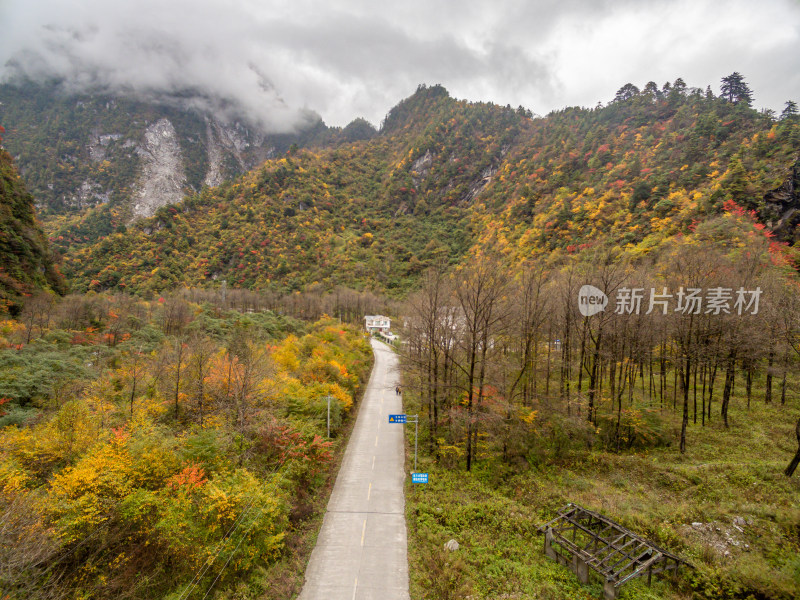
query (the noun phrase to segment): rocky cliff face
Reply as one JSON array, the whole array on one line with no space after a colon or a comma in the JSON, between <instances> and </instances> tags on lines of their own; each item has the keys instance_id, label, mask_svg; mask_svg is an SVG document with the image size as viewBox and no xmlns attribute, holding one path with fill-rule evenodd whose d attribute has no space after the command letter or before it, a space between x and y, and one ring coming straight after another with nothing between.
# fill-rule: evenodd
<instances>
[{"instance_id":1,"label":"rocky cliff face","mask_svg":"<svg viewBox=\"0 0 800 600\"><path fill-rule=\"evenodd\" d=\"M36 200L38 213L44 228L57 242L59 250L92 242L141 218L152 215L162 206L180 201L186 194L198 191L205 186L215 186L246 172L268 159L285 152L293 145L301 147L318 146L371 137L376 131L365 121L357 120L343 130L329 127L309 115L309 128L293 134L271 134L244 120L237 122L182 104L180 97L154 102L130 97L65 93L57 83L18 82L0 85L0 124L6 128L5 145L16 161L20 172Z\"/></svg>"},{"instance_id":2,"label":"rocky cliff face","mask_svg":"<svg viewBox=\"0 0 800 600\"><path fill-rule=\"evenodd\" d=\"M800 240L800 160L798 160L790 171L782 185L766 194L764 198L764 205L759 212L759 216L771 229L779 240L795 244Z\"/></svg>"},{"instance_id":3,"label":"rocky cliff face","mask_svg":"<svg viewBox=\"0 0 800 600\"><path fill-rule=\"evenodd\" d=\"M251 133L239 124L228 124L212 119L206 118L206 134L205 138L208 165L203 183L210 187L218 185L230 176L226 174L225 161L226 157L234 160L236 166L240 172L245 172L257 164L274 156L276 148L268 142L265 135L259 132Z\"/></svg>"},{"instance_id":4,"label":"rocky cliff face","mask_svg":"<svg viewBox=\"0 0 800 600\"><path fill-rule=\"evenodd\" d=\"M97 211L114 226L152 215L161 206L180 201L185 194L219 184L248 170L297 141L298 136L270 136L256 127L218 119L213 115L182 108L176 103L159 104L130 99L88 95L70 96L62 94L57 87L28 83L20 85L0 85L0 122L7 128L5 146L17 160L20 171L37 200L37 206L45 226L58 215L71 215Z\"/></svg>"},{"instance_id":5,"label":"rocky cliff face","mask_svg":"<svg viewBox=\"0 0 800 600\"><path fill-rule=\"evenodd\" d=\"M184 159L175 128L168 119L163 118L145 129L143 143L135 148L141 159L140 174L132 202L133 219L152 216L160 206L177 203L183 198L186 181L184 166Z\"/></svg>"}]
</instances>

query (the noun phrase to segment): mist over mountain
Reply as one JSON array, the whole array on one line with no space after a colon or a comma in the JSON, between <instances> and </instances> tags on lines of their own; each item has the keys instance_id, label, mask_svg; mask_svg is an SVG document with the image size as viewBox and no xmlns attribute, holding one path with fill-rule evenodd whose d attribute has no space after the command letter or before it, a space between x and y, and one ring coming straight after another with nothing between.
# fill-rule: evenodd
<instances>
[{"instance_id":1,"label":"mist over mountain","mask_svg":"<svg viewBox=\"0 0 800 600\"><path fill-rule=\"evenodd\" d=\"M572 105L592 106L611 99L620 81L672 81L682 76L690 86L716 80L737 68L748 74L757 92L757 105L778 110L800 85L794 57L800 52L797 3L786 0L769 0L758 4L737 0L727 3L724 12L711 0L661 0L645 3L592 1L515 3L502 11L480 0L396 4L342 0L327 4L281 1L229 3L218 0L85 2L5 0L0 7L0 80L9 81L23 76L41 82L57 79L70 92L112 94L154 102L176 101L240 120L245 117L271 134L301 130L318 113L328 125L342 126L360 116L377 126L397 99L412 93L418 83L442 83L455 97L526 107L540 114Z\"/></svg>"},{"instance_id":2,"label":"mist over mountain","mask_svg":"<svg viewBox=\"0 0 800 600\"><path fill-rule=\"evenodd\" d=\"M362 439L364 414L394 385L393 404L416 416L414 467L431 478L389 501L377 479L365 489L371 517L350 532L369 570L355 567L346 597L399 591L404 598L800 598L800 5L794 0L540 0L489 4L486 0L0 1L0 587L2 600L187 598L290 600L314 581L313 545L350 432ZM338 478L333 497L355 496L362 508L364 485L381 468L395 481L404 451L374 421L377 464ZM364 314L391 316L398 369L371 354ZM560 519L587 508L594 541L563 539L550 519L560 505ZM376 535L387 540L397 561L387 569ZM546 533L545 552L531 552L531 534ZM372 588L377 565L392 585ZM626 566L608 566L608 556L622 552ZM339 494L339 482L349 480L356 491ZM388 443L399 460L388 468ZM399 534L385 535L388 517Z\"/></svg>"},{"instance_id":3,"label":"mist over mountain","mask_svg":"<svg viewBox=\"0 0 800 600\"><path fill-rule=\"evenodd\" d=\"M344 129L328 127L317 117L295 133L272 133L248 119L231 119L232 113L220 112L211 105L191 104L185 97L146 102L137 94L70 93L62 80L41 84L26 79L0 85L0 122L6 127L5 146L15 157L19 168L36 200L40 216L48 229L57 237L78 218L84 243L109 233L116 227L153 214L162 205L179 202L185 194L197 192L204 186L214 186L249 170L267 159L284 153L294 145L301 147L334 143L338 139L354 140L369 138L376 130L366 121L356 120Z\"/></svg>"},{"instance_id":4,"label":"mist over mountain","mask_svg":"<svg viewBox=\"0 0 800 600\"><path fill-rule=\"evenodd\" d=\"M51 2L46 13L31 9L14 14L16 25L0 47L3 80L7 82L29 79L39 82L57 81L64 92L118 95L143 101L162 103L214 113L228 121L246 118L253 124L272 133L291 133L319 119L300 104L284 98L246 47L254 42L256 22L236 18L219 3L119 3L111 11L95 1L77 6ZM225 41L220 40L220 26L225 26Z\"/></svg>"}]
</instances>

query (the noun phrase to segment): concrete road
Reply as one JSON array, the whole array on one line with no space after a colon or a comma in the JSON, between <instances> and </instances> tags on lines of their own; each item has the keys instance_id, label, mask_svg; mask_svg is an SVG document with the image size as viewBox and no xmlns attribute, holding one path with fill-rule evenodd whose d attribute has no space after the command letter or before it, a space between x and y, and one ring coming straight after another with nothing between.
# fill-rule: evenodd
<instances>
[{"instance_id":1,"label":"concrete road","mask_svg":"<svg viewBox=\"0 0 800 600\"><path fill-rule=\"evenodd\" d=\"M375 363L327 509L319 536L305 573L305 584L298 600L409 600L406 527L404 512L404 450L402 425L388 423L388 415L402 413L401 397L395 394L398 377L396 356L385 344L372 340Z\"/></svg>"}]
</instances>

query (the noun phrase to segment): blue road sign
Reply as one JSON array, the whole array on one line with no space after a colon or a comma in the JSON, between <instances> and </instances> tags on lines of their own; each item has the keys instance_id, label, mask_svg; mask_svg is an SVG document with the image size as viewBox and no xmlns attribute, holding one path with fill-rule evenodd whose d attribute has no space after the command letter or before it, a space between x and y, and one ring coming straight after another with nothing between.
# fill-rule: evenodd
<instances>
[{"instance_id":1,"label":"blue road sign","mask_svg":"<svg viewBox=\"0 0 800 600\"><path fill-rule=\"evenodd\" d=\"M428 472L421 473L423 472L412 473L412 483L421 483L428 484Z\"/></svg>"},{"instance_id":2,"label":"blue road sign","mask_svg":"<svg viewBox=\"0 0 800 600\"><path fill-rule=\"evenodd\" d=\"M407 422L406 419L406 414L399 414L391 415L390 413L388 421L390 423L395 423L404 424Z\"/></svg>"}]
</instances>

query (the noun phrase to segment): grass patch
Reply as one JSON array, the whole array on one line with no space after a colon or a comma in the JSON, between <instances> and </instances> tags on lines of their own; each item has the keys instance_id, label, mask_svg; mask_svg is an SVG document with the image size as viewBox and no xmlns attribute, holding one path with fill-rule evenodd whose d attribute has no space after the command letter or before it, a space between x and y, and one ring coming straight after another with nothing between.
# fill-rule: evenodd
<instances>
[{"instance_id":1,"label":"grass patch","mask_svg":"<svg viewBox=\"0 0 800 600\"><path fill-rule=\"evenodd\" d=\"M419 470L431 473L428 485L407 485L406 507L409 538L411 598L442 599L529 599L570 600L603 597L600 580L582 586L569 570L545 558L538 526L554 517L556 510L570 501L600 512L690 561L696 568L683 570L677 577L655 579L649 588L643 580L623 585L620 599L792 599L800 596L800 477L787 478L782 473L795 451L793 429L800 410L794 406L753 402L748 412L744 398L732 399L730 428L726 430L716 413L706 426L690 424L687 454L678 453L679 415L667 409L658 416L663 430L670 433L665 444L645 450L615 453L603 449L571 446L567 451L556 452L535 433L526 441L529 453L525 460L505 461L489 439L484 437L480 461L468 474L462 460L447 467L430 455L421 454ZM455 552L444 551L443 544L454 538L461 547ZM405 398L413 411L413 398Z\"/></svg>"}]
</instances>

